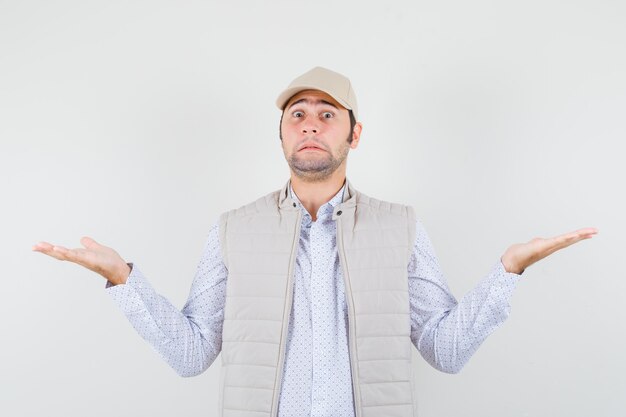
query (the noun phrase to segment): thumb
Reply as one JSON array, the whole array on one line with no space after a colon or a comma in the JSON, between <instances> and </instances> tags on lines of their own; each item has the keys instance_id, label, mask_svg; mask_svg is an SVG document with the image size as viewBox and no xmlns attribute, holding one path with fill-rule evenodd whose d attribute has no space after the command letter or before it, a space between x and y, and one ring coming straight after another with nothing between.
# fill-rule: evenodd
<instances>
[{"instance_id":1,"label":"thumb","mask_svg":"<svg viewBox=\"0 0 626 417\"><path fill-rule=\"evenodd\" d=\"M101 245L91 238L86 236L85 236L80 239L80 242L85 248L90 249L95 249L101 246Z\"/></svg>"}]
</instances>

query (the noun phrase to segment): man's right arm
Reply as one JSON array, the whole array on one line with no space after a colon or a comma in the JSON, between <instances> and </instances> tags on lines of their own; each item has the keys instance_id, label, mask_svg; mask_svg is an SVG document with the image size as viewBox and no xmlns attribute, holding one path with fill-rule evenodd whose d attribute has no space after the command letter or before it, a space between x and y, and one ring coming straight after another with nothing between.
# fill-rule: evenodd
<instances>
[{"instance_id":1,"label":"man's right arm","mask_svg":"<svg viewBox=\"0 0 626 417\"><path fill-rule=\"evenodd\" d=\"M181 311L165 298L156 292L136 265L130 264L131 270L125 284L115 285L107 280L106 290L137 331L179 375L187 377L200 374L211 365L221 350L227 270L222 260L218 232L219 224L215 223L210 230L204 248L186 304Z\"/></svg>"}]
</instances>

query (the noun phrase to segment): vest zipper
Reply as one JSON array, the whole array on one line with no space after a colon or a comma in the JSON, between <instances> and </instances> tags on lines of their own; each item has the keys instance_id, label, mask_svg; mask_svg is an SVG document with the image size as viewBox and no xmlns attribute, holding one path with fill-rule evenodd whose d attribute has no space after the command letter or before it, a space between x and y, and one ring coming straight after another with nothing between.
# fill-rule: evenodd
<instances>
[{"instance_id":1,"label":"vest zipper","mask_svg":"<svg viewBox=\"0 0 626 417\"><path fill-rule=\"evenodd\" d=\"M356 342L355 325L354 308L352 302L352 294L346 261L343 238L342 227L342 217L337 217L337 238L338 252L342 268L346 300L348 312L348 343L351 371L352 380L355 417L361 417L362 413L360 399L360 387L358 384L358 371L355 354L356 354Z\"/></svg>"},{"instance_id":2,"label":"vest zipper","mask_svg":"<svg viewBox=\"0 0 626 417\"><path fill-rule=\"evenodd\" d=\"M299 244L300 236L302 212L298 208L297 216L294 240L293 242L290 263L288 271L287 290L285 301L285 310L283 322L283 326L281 332L281 340L279 348L279 359L275 381L274 396L270 416L277 417L278 409L278 404L281 391L284 365L287 335L293 300L293 280L295 263L297 256L297 252Z\"/></svg>"}]
</instances>

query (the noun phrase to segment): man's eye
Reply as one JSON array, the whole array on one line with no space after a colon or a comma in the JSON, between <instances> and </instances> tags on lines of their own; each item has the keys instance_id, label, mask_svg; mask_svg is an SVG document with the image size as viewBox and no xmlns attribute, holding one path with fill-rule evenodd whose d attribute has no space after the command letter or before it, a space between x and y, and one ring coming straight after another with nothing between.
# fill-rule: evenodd
<instances>
[{"instance_id":1,"label":"man's eye","mask_svg":"<svg viewBox=\"0 0 626 417\"><path fill-rule=\"evenodd\" d=\"M322 113L322 115L324 118L331 118L333 117L333 113L329 112L326 112Z\"/></svg>"},{"instance_id":2,"label":"man's eye","mask_svg":"<svg viewBox=\"0 0 626 417\"><path fill-rule=\"evenodd\" d=\"M293 111L293 116L296 117L303 117L304 113L301 111L295 111L294 113Z\"/></svg>"}]
</instances>

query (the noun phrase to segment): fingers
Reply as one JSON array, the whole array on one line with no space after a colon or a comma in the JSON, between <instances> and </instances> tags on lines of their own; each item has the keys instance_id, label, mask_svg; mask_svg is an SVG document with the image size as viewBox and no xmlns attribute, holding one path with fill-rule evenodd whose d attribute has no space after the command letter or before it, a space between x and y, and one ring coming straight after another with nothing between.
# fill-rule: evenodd
<instances>
[{"instance_id":1,"label":"fingers","mask_svg":"<svg viewBox=\"0 0 626 417\"><path fill-rule=\"evenodd\" d=\"M84 249L80 248L76 249L69 249L62 246L54 245L47 242L39 242L32 247L32 250L40 252L59 260L75 262L76 263L83 264L86 260L88 256L88 252Z\"/></svg>"},{"instance_id":2,"label":"fingers","mask_svg":"<svg viewBox=\"0 0 626 417\"><path fill-rule=\"evenodd\" d=\"M80 242L85 248L90 249L95 249L101 245L98 243L93 239L87 236L80 238Z\"/></svg>"},{"instance_id":3,"label":"fingers","mask_svg":"<svg viewBox=\"0 0 626 417\"><path fill-rule=\"evenodd\" d=\"M558 236L552 239L558 244L563 244L564 242L567 246L581 240L590 238L599 232L596 228L584 228L575 231Z\"/></svg>"},{"instance_id":4,"label":"fingers","mask_svg":"<svg viewBox=\"0 0 626 417\"><path fill-rule=\"evenodd\" d=\"M71 249L63 248L65 247L56 246L53 250L59 253L63 256L65 260L77 263L83 265L85 265L87 259L88 253L86 250L81 248Z\"/></svg>"},{"instance_id":5,"label":"fingers","mask_svg":"<svg viewBox=\"0 0 626 417\"><path fill-rule=\"evenodd\" d=\"M583 239L587 239L592 237L600 231L596 228L590 227L591 228L586 228L578 230L579 236Z\"/></svg>"},{"instance_id":6,"label":"fingers","mask_svg":"<svg viewBox=\"0 0 626 417\"><path fill-rule=\"evenodd\" d=\"M38 242L37 244L33 245L32 250L41 252L47 250L51 250L53 246L50 243L46 242Z\"/></svg>"},{"instance_id":7,"label":"fingers","mask_svg":"<svg viewBox=\"0 0 626 417\"><path fill-rule=\"evenodd\" d=\"M598 228L588 227L571 232L570 234L581 236L592 236L598 233Z\"/></svg>"},{"instance_id":8,"label":"fingers","mask_svg":"<svg viewBox=\"0 0 626 417\"><path fill-rule=\"evenodd\" d=\"M598 230L594 228L584 228L562 235L561 237L565 238L566 240L575 239L588 238L598 233Z\"/></svg>"},{"instance_id":9,"label":"fingers","mask_svg":"<svg viewBox=\"0 0 626 417\"><path fill-rule=\"evenodd\" d=\"M567 247L582 240L590 238L599 232L596 228L585 228L547 239L532 239L541 245L541 251L544 252L544 256L548 256L556 251Z\"/></svg>"},{"instance_id":10,"label":"fingers","mask_svg":"<svg viewBox=\"0 0 626 417\"><path fill-rule=\"evenodd\" d=\"M47 242L39 242L32 247L32 251L37 251L45 254L60 260L67 260L67 254L69 250L66 248L60 246L56 246L51 244Z\"/></svg>"}]
</instances>

